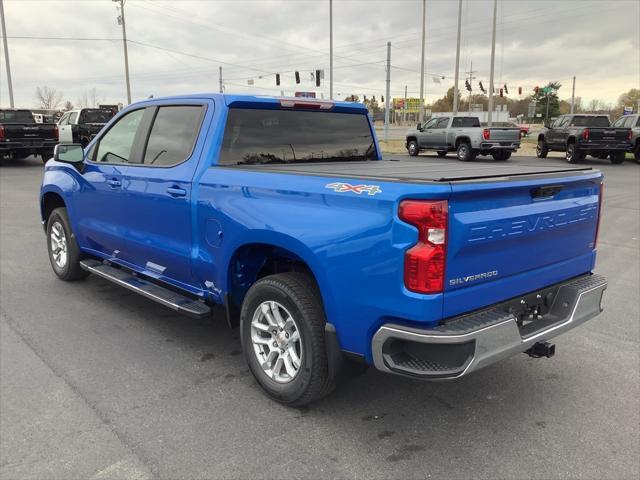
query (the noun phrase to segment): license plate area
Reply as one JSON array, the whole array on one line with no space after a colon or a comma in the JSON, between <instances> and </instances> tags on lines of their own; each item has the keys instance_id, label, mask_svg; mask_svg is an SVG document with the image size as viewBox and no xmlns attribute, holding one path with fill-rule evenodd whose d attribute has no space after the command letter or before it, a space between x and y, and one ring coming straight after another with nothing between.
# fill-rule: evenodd
<instances>
[{"instance_id":1,"label":"license plate area","mask_svg":"<svg viewBox=\"0 0 640 480\"><path fill-rule=\"evenodd\" d=\"M522 337L525 338L562 320L550 312L560 289L559 284L542 289L538 291L517 297L505 303L501 306L505 311L511 314L515 317L518 328Z\"/></svg>"}]
</instances>

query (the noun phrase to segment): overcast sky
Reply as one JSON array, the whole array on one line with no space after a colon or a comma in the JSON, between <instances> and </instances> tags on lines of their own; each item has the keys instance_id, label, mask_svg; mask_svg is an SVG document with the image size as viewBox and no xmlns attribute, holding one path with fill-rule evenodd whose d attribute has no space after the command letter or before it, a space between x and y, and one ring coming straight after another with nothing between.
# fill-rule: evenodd
<instances>
[{"instance_id":1,"label":"overcast sky","mask_svg":"<svg viewBox=\"0 0 640 480\"><path fill-rule=\"evenodd\" d=\"M265 0L193 1L126 0L125 8L133 100L170 94L218 90L218 67L222 65L225 91L291 95L295 90L316 90L328 97L329 45L329 0L269 1ZM561 81L560 98L570 98L572 75L577 77L576 94L586 101L596 98L615 104L620 93L640 87L640 0L499 0L495 73L496 85L508 84L510 96L517 98L517 87L522 86L524 94L549 81ZM117 9L113 0L4 0L8 40L16 106L35 107L34 88L45 85L61 90L73 104L86 91L94 88L105 103L116 103L126 98L121 27L116 23ZM384 94L386 41L392 42L391 96L403 96L405 84L411 96L418 96L419 86L421 16L422 0L334 0L334 96ZM442 96L454 80L458 0L427 0L426 67L425 89L428 103ZM469 71L473 61L475 91L478 81L489 84L492 0L463 0L461 72ZM0 105L9 106L4 52L0 67ZM325 69L325 80L318 90L310 79L310 71ZM300 70L302 85L296 87L293 71ZM276 88L274 76L281 72L282 86ZM435 84L433 76L446 78Z\"/></svg>"}]
</instances>

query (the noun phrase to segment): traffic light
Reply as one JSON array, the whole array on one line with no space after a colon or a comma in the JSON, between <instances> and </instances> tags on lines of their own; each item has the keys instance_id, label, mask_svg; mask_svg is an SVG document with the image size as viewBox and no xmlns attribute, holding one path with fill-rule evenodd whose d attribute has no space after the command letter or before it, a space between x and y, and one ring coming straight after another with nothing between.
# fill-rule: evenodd
<instances>
[{"instance_id":1,"label":"traffic light","mask_svg":"<svg viewBox=\"0 0 640 480\"><path fill-rule=\"evenodd\" d=\"M484 87L483 86L482 82L480 81L479 83L479 87L482 93L486 93L486 91Z\"/></svg>"},{"instance_id":2,"label":"traffic light","mask_svg":"<svg viewBox=\"0 0 640 480\"><path fill-rule=\"evenodd\" d=\"M507 84L504 84L504 93L508 95L509 92L508 91Z\"/></svg>"},{"instance_id":3,"label":"traffic light","mask_svg":"<svg viewBox=\"0 0 640 480\"><path fill-rule=\"evenodd\" d=\"M298 71L295 71L295 78L296 84L299 84L300 82L300 75Z\"/></svg>"},{"instance_id":4,"label":"traffic light","mask_svg":"<svg viewBox=\"0 0 640 480\"><path fill-rule=\"evenodd\" d=\"M315 82L317 87L321 86L320 85L320 70L316 70L315 73Z\"/></svg>"},{"instance_id":5,"label":"traffic light","mask_svg":"<svg viewBox=\"0 0 640 480\"><path fill-rule=\"evenodd\" d=\"M372 96L372 102L376 103L374 102L376 102L375 96Z\"/></svg>"},{"instance_id":6,"label":"traffic light","mask_svg":"<svg viewBox=\"0 0 640 480\"><path fill-rule=\"evenodd\" d=\"M276 85L279 86L280 86L280 75L278 72L275 76Z\"/></svg>"},{"instance_id":7,"label":"traffic light","mask_svg":"<svg viewBox=\"0 0 640 480\"><path fill-rule=\"evenodd\" d=\"M522 87L518 87L518 94L521 95L522 95Z\"/></svg>"},{"instance_id":8,"label":"traffic light","mask_svg":"<svg viewBox=\"0 0 640 480\"><path fill-rule=\"evenodd\" d=\"M384 96L381 96L381 103L384 103Z\"/></svg>"},{"instance_id":9,"label":"traffic light","mask_svg":"<svg viewBox=\"0 0 640 480\"><path fill-rule=\"evenodd\" d=\"M466 91L467 89L470 93L472 91L471 86L468 80L465 80L465 85Z\"/></svg>"},{"instance_id":10,"label":"traffic light","mask_svg":"<svg viewBox=\"0 0 640 480\"><path fill-rule=\"evenodd\" d=\"M363 95L363 102L367 102L367 98L366 95Z\"/></svg>"},{"instance_id":11,"label":"traffic light","mask_svg":"<svg viewBox=\"0 0 640 480\"><path fill-rule=\"evenodd\" d=\"M499 91L499 96L502 97L504 96L502 87Z\"/></svg>"}]
</instances>

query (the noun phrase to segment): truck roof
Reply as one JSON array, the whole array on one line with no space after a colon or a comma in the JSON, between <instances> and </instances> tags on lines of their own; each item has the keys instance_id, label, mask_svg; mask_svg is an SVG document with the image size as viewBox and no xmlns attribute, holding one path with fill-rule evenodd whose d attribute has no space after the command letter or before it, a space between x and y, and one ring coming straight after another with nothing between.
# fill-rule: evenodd
<instances>
[{"instance_id":1,"label":"truck roof","mask_svg":"<svg viewBox=\"0 0 640 480\"><path fill-rule=\"evenodd\" d=\"M293 102L300 105L314 106L315 105L333 105L329 110L335 112L367 113L367 108L361 103L332 100L297 97L286 97L262 95L229 94L211 93L196 93L192 94L150 98L137 103L150 103L161 101L210 99L218 101L222 101L228 106L235 106L247 108L266 108L295 107L292 105L283 105L283 103L288 103Z\"/></svg>"}]
</instances>

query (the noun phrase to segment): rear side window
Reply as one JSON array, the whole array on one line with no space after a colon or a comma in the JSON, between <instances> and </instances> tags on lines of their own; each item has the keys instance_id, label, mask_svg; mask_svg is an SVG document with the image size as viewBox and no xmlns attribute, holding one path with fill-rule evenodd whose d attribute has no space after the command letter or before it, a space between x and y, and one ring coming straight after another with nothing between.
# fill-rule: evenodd
<instances>
[{"instance_id":1,"label":"rear side window","mask_svg":"<svg viewBox=\"0 0 640 480\"><path fill-rule=\"evenodd\" d=\"M229 112L219 161L220 165L316 162L341 161L359 161L377 158L375 144L366 114L357 114L310 111L262 109L245 109L231 108Z\"/></svg>"},{"instance_id":2,"label":"rear side window","mask_svg":"<svg viewBox=\"0 0 640 480\"><path fill-rule=\"evenodd\" d=\"M449 120L450 119L446 117L444 118L440 118L434 128L440 129L442 128L446 128L448 124Z\"/></svg>"},{"instance_id":3,"label":"rear side window","mask_svg":"<svg viewBox=\"0 0 640 480\"><path fill-rule=\"evenodd\" d=\"M190 157L199 129L203 112L203 107L199 105L186 105L182 106L171 106L159 107L153 123L147 144L143 164L153 166L172 166L180 163Z\"/></svg>"},{"instance_id":4,"label":"rear side window","mask_svg":"<svg viewBox=\"0 0 640 480\"><path fill-rule=\"evenodd\" d=\"M452 123L452 127L481 127L478 117L455 117ZM508 124L504 126L509 126Z\"/></svg>"}]
</instances>

